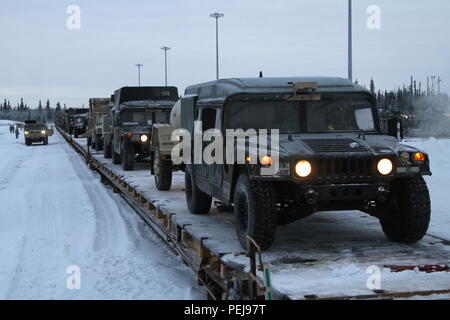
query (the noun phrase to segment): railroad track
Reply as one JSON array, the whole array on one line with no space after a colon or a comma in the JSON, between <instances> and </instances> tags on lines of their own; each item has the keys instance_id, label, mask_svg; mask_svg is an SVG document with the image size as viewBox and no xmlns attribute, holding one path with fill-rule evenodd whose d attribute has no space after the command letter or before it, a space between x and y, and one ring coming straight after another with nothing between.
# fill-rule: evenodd
<instances>
[{"instance_id":1,"label":"railroad track","mask_svg":"<svg viewBox=\"0 0 450 320\"><path fill-rule=\"evenodd\" d=\"M162 206L156 191L150 192L137 176L129 177L109 163L102 160L101 156L91 153L88 148L58 128L59 132L72 147L82 155L91 169L98 172L103 183L111 186L114 191L122 196L125 200L169 247L193 270L199 281L207 290L209 298L218 300L235 299L288 299L321 300L337 299L341 300L382 299L406 299L416 297L435 297L450 298L450 273L448 269L450 250L450 241L430 235L429 242L438 242L437 246L426 247L417 257L407 258L403 247L395 247L398 252L392 253L400 256L393 265L384 262L383 266L399 273L424 268L431 272L440 273L440 278L436 280L436 284L447 280L447 287L426 288L401 290L373 290L363 294L329 294L325 293L309 294L310 291L302 291L302 282L298 283L299 288L296 292L274 285L267 285L271 282L269 276L270 272L277 277L285 270L301 273L307 271L306 267L312 260L322 264L321 258L317 260L305 259L293 259L277 264L278 256L268 258L259 252L257 246L249 245L250 251L245 253L235 241L230 239L234 237L234 228L220 219L221 226L216 228L212 225L220 220L214 217L201 217L179 213L174 208ZM434 254L436 259L428 257ZM419 264L410 264L411 261ZM177 201L172 199L168 202ZM325 260L330 258L326 255Z\"/></svg>"}]
</instances>

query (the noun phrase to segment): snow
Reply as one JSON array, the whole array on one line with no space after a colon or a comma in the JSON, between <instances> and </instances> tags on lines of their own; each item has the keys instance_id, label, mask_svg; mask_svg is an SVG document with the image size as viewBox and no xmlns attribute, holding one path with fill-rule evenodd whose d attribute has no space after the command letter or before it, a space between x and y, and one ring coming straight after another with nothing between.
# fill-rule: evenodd
<instances>
[{"instance_id":1,"label":"snow","mask_svg":"<svg viewBox=\"0 0 450 320\"><path fill-rule=\"evenodd\" d=\"M6 126L0 126L0 288L0 299L202 299L205 295L204 290L197 285L195 276L153 233L124 201L101 184L98 176L89 170L81 158L67 144L57 132L51 139L48 146L25 147L22 135L17 141ZM73 265L79 266L81 273L81 290L67 290L66 283L68 277L67 268ZM7 124L3 120L0 125Z\"/></svg>"}]
</instances>

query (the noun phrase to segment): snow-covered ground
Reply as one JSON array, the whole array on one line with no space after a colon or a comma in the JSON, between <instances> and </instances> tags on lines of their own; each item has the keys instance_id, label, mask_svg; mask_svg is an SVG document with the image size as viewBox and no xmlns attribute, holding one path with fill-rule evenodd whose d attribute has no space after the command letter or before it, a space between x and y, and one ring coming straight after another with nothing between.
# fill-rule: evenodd
<instances>
[{"instance_id":1,"label":"snow-covered ground","mask_svg":"<svg viewBox=\"0 0 450 320\"><path fill-rule=\"evenodd\" d=\"M204 290L197 285L194 273L182 264L153 233L121 198L102 185L98 176L89 170L84 162L67 144L57 132L51 139L48 146L35 145L26 148L22 134L17 141L9 131L3 120L0 125L0 299L202 299L205 295ZM68 290L66 283L71 274L67 273L69 266L79 266L81 273L81 290Z\"/></svg>"}]
</instances>

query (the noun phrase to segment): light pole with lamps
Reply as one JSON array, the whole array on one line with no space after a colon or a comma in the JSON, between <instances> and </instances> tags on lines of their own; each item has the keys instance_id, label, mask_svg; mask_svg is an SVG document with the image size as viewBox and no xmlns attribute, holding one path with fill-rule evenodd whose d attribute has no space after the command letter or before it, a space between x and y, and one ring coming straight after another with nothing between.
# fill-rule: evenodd
<instances>
[{"instance_id":1,"label":"light pole with lamps","mask_svg":"<svg viewBox=\"0 0 450 320\"><path fill-rule=\"evenodd\" d=\"M138 83L140 87L141 85L141 67L143 67L143 64L136 64L136 66L138 69Z\"/></svg>"},{"instance_id":2,"label":"light pole with lamps","mask_svg":"<svg viewBox=\"0 0 450 320\"><path fill-rule=\"evenodd\" d=\"M224 16L224 14L218 13L217 12L209 15L216 20L216 77L218 81L219 79L219 26L218 22L219 18L225 17Z\"/></svg>"},{"instance_id":3,"label":"light pole with lamps","mask_svg":"<svg viewBox=\"0 0 450 320\"><path fill-rule=\"evenodd\" d=\"M165 46L160 49L163 50L164 50L165 60L165 85L167 88L168 84L168 75L167 58L167 51L171 50L171 48L166 46Z\"/></svg>"}]
</instances>

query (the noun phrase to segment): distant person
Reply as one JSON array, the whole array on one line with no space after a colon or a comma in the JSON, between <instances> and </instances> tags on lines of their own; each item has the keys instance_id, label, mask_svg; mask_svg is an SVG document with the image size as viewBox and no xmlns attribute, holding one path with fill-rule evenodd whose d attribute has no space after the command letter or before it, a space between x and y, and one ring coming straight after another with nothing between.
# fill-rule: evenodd
<instances>
[{"instance_id":1,"label":"distant person","mask_svg":"<svg viewBox=\"0 0 450 320\"><path fill-rule=\"evenodd\" d=\"M19 137L19 128L20 127L16 126L15 133L16 139L20 138Z\"/></svg>"},{"instance_id":2,"label":"distant person","mask_svg":"<svg viewBox=\"0 0 450 320\"><path fill-rule=\"evenodd\" d=\"M11 134L15 133L14 132L14 125L10 125L9 128Z\"/></svg>"}]
</instances>

